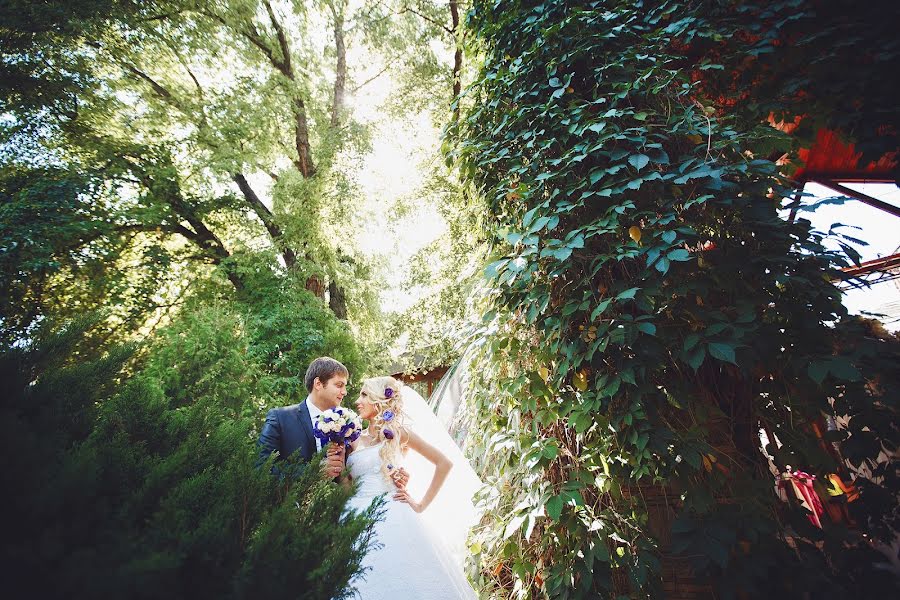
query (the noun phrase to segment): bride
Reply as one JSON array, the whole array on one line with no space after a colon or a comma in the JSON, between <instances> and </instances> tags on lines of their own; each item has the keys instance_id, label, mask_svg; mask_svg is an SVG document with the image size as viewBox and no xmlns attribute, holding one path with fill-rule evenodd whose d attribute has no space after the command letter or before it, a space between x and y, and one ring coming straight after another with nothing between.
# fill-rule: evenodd
<instances>
[{"instance_id":1,"label":"bride","mask_svg":"<svg viewBox=\"0 0 900 600\"><path fill-rule=\"evenodd\" d=\"M347 462L351 477L358 485L356 493L348 503L348 508L357 511L365 510L377 497L387 494L384 518L376 524L375 535L378 547L369 551L363 562L364 572L351 583L363 600L394 600L410 598L436 600L476 599L476 594L466 579L459 558L453 554L462 545L473 518L471 495L480 483L458 449L420 396L391 377L376 377L364 381L356 407L360 417L369 421L369 428L353 443ZM430 481L418 500L413 490L395 487L393 475L402 465L411 473L410 484ZM429 481L427 467L423 469L422 462L433 470Z\"/></svg>"}]
</instances>

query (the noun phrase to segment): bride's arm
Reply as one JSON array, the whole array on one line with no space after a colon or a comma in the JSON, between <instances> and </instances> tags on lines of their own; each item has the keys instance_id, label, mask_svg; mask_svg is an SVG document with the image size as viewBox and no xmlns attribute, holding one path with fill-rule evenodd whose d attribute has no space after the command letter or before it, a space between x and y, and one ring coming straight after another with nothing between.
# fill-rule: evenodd
<instances>
[{"instance_id":1,"label":"bride's arm","mask_svg":"<svg viewBox=\"0 0 900 600\"><path fill-rule=\"evenodd\" d=\"M422 499L417 502L411 498L405 489L401 489L394 495L394 499L408 503L417 512L421 512L429 506L443 485L453 465L451 461L439 450L428 443L414 432L408 431L408 437L407 446L420 454L435 465L435 471L431 482Z\"/></svg>"}]
</instances>

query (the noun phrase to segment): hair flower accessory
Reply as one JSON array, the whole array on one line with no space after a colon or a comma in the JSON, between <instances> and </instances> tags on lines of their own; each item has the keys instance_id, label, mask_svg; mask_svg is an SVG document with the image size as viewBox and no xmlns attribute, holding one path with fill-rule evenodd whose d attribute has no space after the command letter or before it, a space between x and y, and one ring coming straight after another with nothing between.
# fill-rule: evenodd
<instances>
[{"instance_id":1,"label":"hair flower accessory","mask_svg":"<svg viewBox=\"0 0 900 600\"><path fill-rule=\"evenodd\" d=\"M382 432L385 438L389 440L393 440L395 436L394 432L391 429L385 428L382 431Z\"/></svg>"},{"instance_id":2,"label":"hair flower accessory","mask_svg":"<svg viewBox=\"0 0 900 600\"><path fill-rule=\"evenodd\" d=\"M393 411L387 410L385 410L382 414L382 419L384 422L388 422L392 420L395 416Z\"/></svg>"},{"instance_id":3,"label":"hair flower accessory","mask_svg":"<svg viewBox=\"0 0 900 600\"><path fill-rule=\"evenodd\" d=\"M394 394L394 390L390 387L386 387L384 391L384 396L387 400L388 399L392 398Z\"/></svg>"}]
</instances>

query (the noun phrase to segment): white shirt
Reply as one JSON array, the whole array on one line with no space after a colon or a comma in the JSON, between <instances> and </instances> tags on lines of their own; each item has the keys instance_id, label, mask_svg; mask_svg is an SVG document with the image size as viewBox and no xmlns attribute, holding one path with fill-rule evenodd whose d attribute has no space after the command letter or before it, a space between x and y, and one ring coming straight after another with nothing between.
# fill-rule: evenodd
<instances>
[{"instance_id":1,"label":"white shirt","mask_svg":"<svg viewBox=\"0 0 900 600\"><path fill-rule=\"evenodd\" d=\"M308 396L305 402L309 413L311 424L314 427L317 417L324 412L321 410L312 402L311 397ZM315 437L316 448L317 452L321 450L321 438Z\"/></svg>"}]
</instances>

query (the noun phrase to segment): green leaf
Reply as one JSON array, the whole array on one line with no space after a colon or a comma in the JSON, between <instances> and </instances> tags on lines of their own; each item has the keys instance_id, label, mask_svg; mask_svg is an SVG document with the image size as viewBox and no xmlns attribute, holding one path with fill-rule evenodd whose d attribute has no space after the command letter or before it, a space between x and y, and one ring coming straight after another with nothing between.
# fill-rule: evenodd
<instances>
[{"instance_id":1,"label":"green leaf","mask_svg":"<svg viewBox=\"0 0 900 600\"><path fill-rule=\"evenodd\" d=\"M643 322L637 325L637 329L651 336L655 336L657 330L655 325L651 323Z\"/></svg>"},{"instance_id":2,"label":"green leaf","mask_svg":"<svg viewBox=\"0 0 900 600\"><path fill-rule=\"evenodd\" d=\"M546 506L547 513L550 518L555 521L558 521L561 515L562 509L564 504L563 499L559 496L553 496L547 501Z\"/></svg>"},{"instance_id":3,"label":"green leaf","mask_svg":"<svg viewBox=\"0 0 900 600\"><path fill-rule=\"evenodd\" d=\"M847 381L858 381L861 377L859 372L855 366L846 358L838 357L831 360L828 368L829 372L840 379Z\"/></svg>"},{"instance_id":4,"label":"green leaf","mask_svg":"<svg viewBox=\"0 0 900 600\"><path fill-rule=\"evenodd\" d=\"M550 220L550 217L542 216L535 220L529 229L527 233L532 233L536 232L540 230L546 226Z\"/></svg>"},{"instance_id":5,"label":"green leaf","mask_svg":"<svg viewBox=\"0 0 900 600\"><path fill-rule=\"evenodd\" d=\"M807 368L807 372L811 379L818 384L821 384L824 380L828 373L828 363L824 361L812 361Z\"/></svg>"},{"instance_id":6,"label":"green leaf","mask_svg":"<svg viewBox=\"0 0 900 600\"><path fill-rule=\"evenodd\" d=\"M646 166L649 162L649 157L643 154L638 154L629 156L628 161L635 169L639 171Z\"/></svg>"},{"instance_id":7,"label":"green leaf","mask_svg":"<svg viewBox=\"0 0 900 600\"><path fill-rule=\"evenodd\" d=\"M710 343L708 346L710 355L718 360L731 363L736 365L734 348L732 345L724 343Z\"/></svg>"},{"instance_id":8,"label":"green leaf","mask_svg":"<svg viewBox=\"0 0 900 600\"><path fill-rule=\"evenodd\" d=\"M668 258L663 257L658 260L655 264L655 268L660 272L664 274L667 272L670 266L670 262Z\"/></svg>"},{"instance_id":9,"label":"green leaf","mask_svg":"<svg viewBox=\"0 0 900 600\"><path fill-rule=\"evenodd\" d=\"M700 335L696 333L691 333L685 338L683 347L685 351L690 351L700 340Z\"/></svg>"},{"instance_id":10,"label":"green leaf","mask_svg":"<svg viewBox=\"0 0 900 600\"><path fill-rule=\"evenodd\" d=\"M667 254L667 259L674 261L686 261L690 259L690 255L687 250L681 248L673 250Z\"/></svg>"},{"instance_id":11,"label":"green leaf","mask_svg":"<svg viewBox=\"0 0 900 600\"><path fill-rule=\"evenodd\" d=\"M638 450L639 451L643 451L647 444L649 440L649 434L646 432L640 434L635 444Z\"/></svg>"},{"instance_id":12,"label":"green leaf","mask_svg":"<svg viewBox=\"0 0 900 600\"><path fill-rule=\"evenodd\" d=\"M565 247L554 250L551 254L560 261L565 261L571 256L572 252L572 248L568 247Z\"/></svg>"},{"instance_id":13,"label":"green leaf","mask_svg":"<svg viewBox=\"0 0 900 600\"><path fill-rule=\"evenodd\" d=\"M599 303L592 312L590 316L592 321L597 319L606 309L613 300L612 298L607 298Z\"/></svg>"},{"instance_id":14,"label":"green leaf","mask_svg":"<svg viewBox=\"0 0 900 600\"><path fill-rule=\"evenodd\" d=\"M636 292L641 288L635 287L626 290L618 294L616 297L619 300L630 299L634 299Z\"/></svg>"},{"instance_id":15,"label":"green leaf","mask_svg":"<svg viewBox=\"0 0 900 600\"><path fill-rule=\"evenodd\" d=\"M503 266L509 262L509 259L502 259L489 264L485 269L485 275L489 278L493 278L497 276Z\"/></svg>"},{"instance_id":16,"label":"green leaf","mask_svg":"<svg viewBox=\"0 0 900 600\"><path fill-rule=\"evenodd\" d=\"M688 358L688 363L695 371L698 370L704 361L706 352L703 346L700 346L692 352Z\"/></svg>"}]
</instances>

